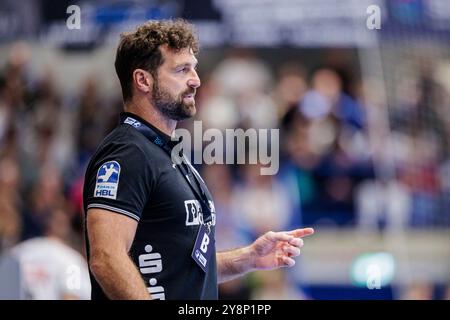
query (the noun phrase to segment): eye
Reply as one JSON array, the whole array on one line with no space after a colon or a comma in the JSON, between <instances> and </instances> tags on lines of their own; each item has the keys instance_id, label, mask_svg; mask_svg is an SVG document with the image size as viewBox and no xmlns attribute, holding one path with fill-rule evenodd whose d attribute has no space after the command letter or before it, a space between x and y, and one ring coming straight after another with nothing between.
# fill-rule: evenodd
<instances>
[{"instance_id":1,"label":"eye","mask_svg":"<svg viewBox=\"0 0 450 320\"><path fill-rule=\"evenodd\" d=\"M189 71L189 67L184 67L177 69L177 73L188 73Z\"/></svg>"}]
</instances>

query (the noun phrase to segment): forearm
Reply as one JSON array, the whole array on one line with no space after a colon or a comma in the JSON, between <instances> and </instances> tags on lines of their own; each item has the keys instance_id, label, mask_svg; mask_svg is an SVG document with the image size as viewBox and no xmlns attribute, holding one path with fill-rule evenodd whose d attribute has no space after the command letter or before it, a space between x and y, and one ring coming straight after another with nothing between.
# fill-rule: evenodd
<instances>
[{"instance_id":1,"label":"forearm","mask_svg":"<svg viewBox=\"0 0 450 320\"><path fill-rule=\"evenodd\" d=\"M216 256L217 260L217 268L218 282L221 283L232 280L249 272L255 270L254 265L254 257L250 246L240 248L228 251L218 252Z\"/></svg>"},{"instance_id":2,"label":"forearm","mask_svg":"<svg viewBox=\"0 0 450 320\"><path fill-rule=\"evenodd\" d=\"M145 300L152 299L139 272L134 264L128 255L124 254L120 256L104 256L100 258L93 259L91 265L91 269L96 279L109 299L120 300Z\"/></svg>"}]
</instances>

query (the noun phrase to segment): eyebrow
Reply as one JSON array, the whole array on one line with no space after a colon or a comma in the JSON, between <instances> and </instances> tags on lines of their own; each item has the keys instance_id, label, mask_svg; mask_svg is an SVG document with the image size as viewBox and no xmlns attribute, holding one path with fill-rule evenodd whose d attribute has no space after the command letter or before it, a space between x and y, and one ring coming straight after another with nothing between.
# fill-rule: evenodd
<instances>
[{"instance_id":1,"label":"eyebrow","mask_svg":"<svg viewBox=\"0 0 450 320\"><path fill-rule=\"evenodd\" d=\"M198 61L196 59L194 63L182 63L175 65L174 69L175 67L176 69L182 67L193 66L194 68L198 65Z\"/></svg>"}]
</instances>

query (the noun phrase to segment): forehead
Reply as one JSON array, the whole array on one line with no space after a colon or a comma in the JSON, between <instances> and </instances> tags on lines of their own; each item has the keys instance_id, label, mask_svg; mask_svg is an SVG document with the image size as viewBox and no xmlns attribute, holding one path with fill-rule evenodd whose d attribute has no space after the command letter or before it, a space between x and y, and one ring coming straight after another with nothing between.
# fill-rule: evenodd
<instances>
[{"instance_id":1,"label":"forehead","mask_svg":"<svg viewBox=\"0 0 450 320\"><path fill-rule=\"evenodd\" d=\"M184 48L178 51L172 50L167 47L167 45L165 45L160 47L160 49L164 59L164 63L162 64L166 64L172 66L179 64L184 64L188 63L191 64L195 64L198 62L191 48Z\"/></svg>"}]
</instances>

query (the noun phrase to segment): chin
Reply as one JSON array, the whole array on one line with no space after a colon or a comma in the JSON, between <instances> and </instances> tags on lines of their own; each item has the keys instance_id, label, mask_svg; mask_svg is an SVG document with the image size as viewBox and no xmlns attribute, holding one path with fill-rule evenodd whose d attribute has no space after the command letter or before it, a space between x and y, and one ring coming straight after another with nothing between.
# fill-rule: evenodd
<instances>
[{"instance_id":1,"label":"chin","mask_svg":"<svg viewBox=\"0 0 450 320\"><path fill-rule=\"evenodd\" d=\"M186 105L185 112L186 114L189 118L195 116L196 112L197 112L195 104L191 104L193 105Z\"/></svg>"},{"instance_id":2,"label":"chin","mask_svg":"<svg viewBox=\"0 0 450 320\"><path fill-rule=\"evenodd\" d=\"M195 105L183 105L183 107L182 108L178 110L177 114L171 116L171 118L172 120L181 121L191 118L196 115L196 109Z\"/></svg>"},{"instance_id":3,"label":"chin","mask_svg":"<svg viewBox=\"0 0 450 320\"><path fill-rule=\"evenodd\" d=\"M191 110L191 115L190 116L192 117L196 115L197 111L195 106L193 106Z\"/></svg>"}]
</instances>

